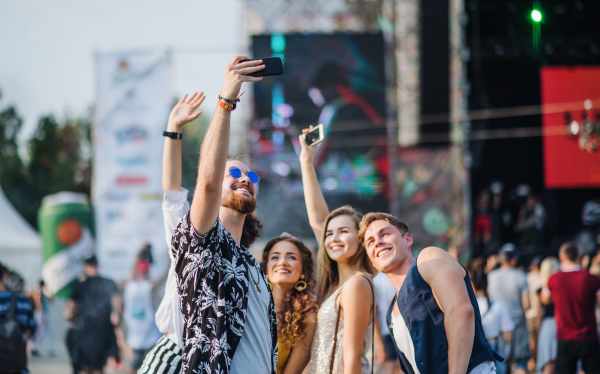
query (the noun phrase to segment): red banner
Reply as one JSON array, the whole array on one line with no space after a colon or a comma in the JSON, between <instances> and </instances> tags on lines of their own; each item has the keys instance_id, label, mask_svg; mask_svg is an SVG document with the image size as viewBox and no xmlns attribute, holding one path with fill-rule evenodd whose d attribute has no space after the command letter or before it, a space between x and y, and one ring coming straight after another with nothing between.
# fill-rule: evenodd
<instances>
[{"instance_id":1,"label":"red banner","mask_svg":"<svg viewBox=\"0 0 600 374\"><path fill-rule=\"evenodd\" d=\"M566 116L568 112L572 121L576 121L580 132L584 113L584 104L587 100L588 108L585 112L588 119L596 124L600 110L600 67L546 67L541 69L541 100L543 108L542 122L543 126L543 143L545 178L545 185L548 189L571 188L585 188L600 187L600 150L592 153L580 148L579 135L568 137ZM565 111L545 110L552 107L557 107L556 103L565 105Z\"/></svg>"}]
</instances>

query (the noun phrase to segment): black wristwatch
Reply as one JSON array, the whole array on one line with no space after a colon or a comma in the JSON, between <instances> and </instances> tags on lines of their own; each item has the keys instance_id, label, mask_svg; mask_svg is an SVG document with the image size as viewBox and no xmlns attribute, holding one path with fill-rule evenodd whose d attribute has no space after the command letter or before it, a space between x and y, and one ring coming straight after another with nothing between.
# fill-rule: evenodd
<instances>
[{"instance_id":1,"label":"black wristwatch","mask_svg":"<svg viewBox=\"0 0 600 374\"><path fill-rule=\"evenodd\" d=\"M182 133L173 132L163 131L163 136L168 137L172 139L182 139Z\"/></svg>"}]
</instances>

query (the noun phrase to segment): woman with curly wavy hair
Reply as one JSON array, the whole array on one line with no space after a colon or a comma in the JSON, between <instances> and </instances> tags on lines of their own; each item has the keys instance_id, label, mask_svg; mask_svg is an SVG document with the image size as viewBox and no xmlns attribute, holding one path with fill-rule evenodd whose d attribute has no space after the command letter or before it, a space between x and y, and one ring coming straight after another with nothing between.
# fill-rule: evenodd
<instances>
[{"instance_id":1,"label":"woman with curly wavy hair","mask_svg":"<svg viewBox=\"0 0 600 374\"><path fill-rule=\"evenodd\" d=\"M279 353L277 367L277 374L301 373L307 365L310 357L310 349L316 327L316 314L317 308L314 296L315 283L314 276L314 265L311 251L299 239L289 236L281 236L269 240L264 249L261 264L263 270L266 275L272 290L277 318L277 329Z\"/></svg>"}]
</instances>

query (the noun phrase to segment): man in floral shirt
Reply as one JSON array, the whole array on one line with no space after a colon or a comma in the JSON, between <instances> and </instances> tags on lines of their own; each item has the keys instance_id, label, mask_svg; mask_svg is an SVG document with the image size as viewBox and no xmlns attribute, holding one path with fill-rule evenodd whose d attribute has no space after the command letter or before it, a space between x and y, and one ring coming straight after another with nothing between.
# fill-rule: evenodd
<instances>
[{"instance_id":1,"label":"man in floral shirt","mask_svg":"<svg viewBox=\"0 0 600 374\"><path fill-rule=\"evenodd\" d=\"M239 62L248 58L244 56L237 56L226 68L225 79L215 114L203 141L198 170L198 177L191 208L180 223L173 236L172 249L176 263L177 281L181 309L185 322L183 362L181 373L191 374L218 373L275 374L277 361L277 330L273 299L266 279L259 265L252 255L240 244L245 217L255 211L258 176L245 164L239 161L227 161L230 127L230 118L243 82L255 82L263 79L247 75L265 68L261 61Z\"/></svg>"}]
</instances>

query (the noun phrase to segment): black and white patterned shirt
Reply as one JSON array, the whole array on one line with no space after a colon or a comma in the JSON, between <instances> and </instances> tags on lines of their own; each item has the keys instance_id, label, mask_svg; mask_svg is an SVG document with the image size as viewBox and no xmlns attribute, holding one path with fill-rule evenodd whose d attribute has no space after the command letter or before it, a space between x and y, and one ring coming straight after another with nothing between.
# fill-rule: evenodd
<instances>
[{"instance_id":1,"label":"black and white patterned shirt","mask_svg":"<svg viewBox=\"0 0 600 374\"><path fill-rule=\"evenodd\" d=\"M248 304L249 290L250 283L248 268L253 267L258 270L261 281L267 282L254 257L243 247L238 246L218 218L208 233L201 236L197 234L193 226L188 211L173 234L171 246L176 263L176 273L180 304L185 324L182 374L229 374L233 357L243 334ZM270 327L272 346L272 374L276 374L277 358L277 332L275 308L272 295L269 289L269 302Z\"/></svg>"}]
</instances>

